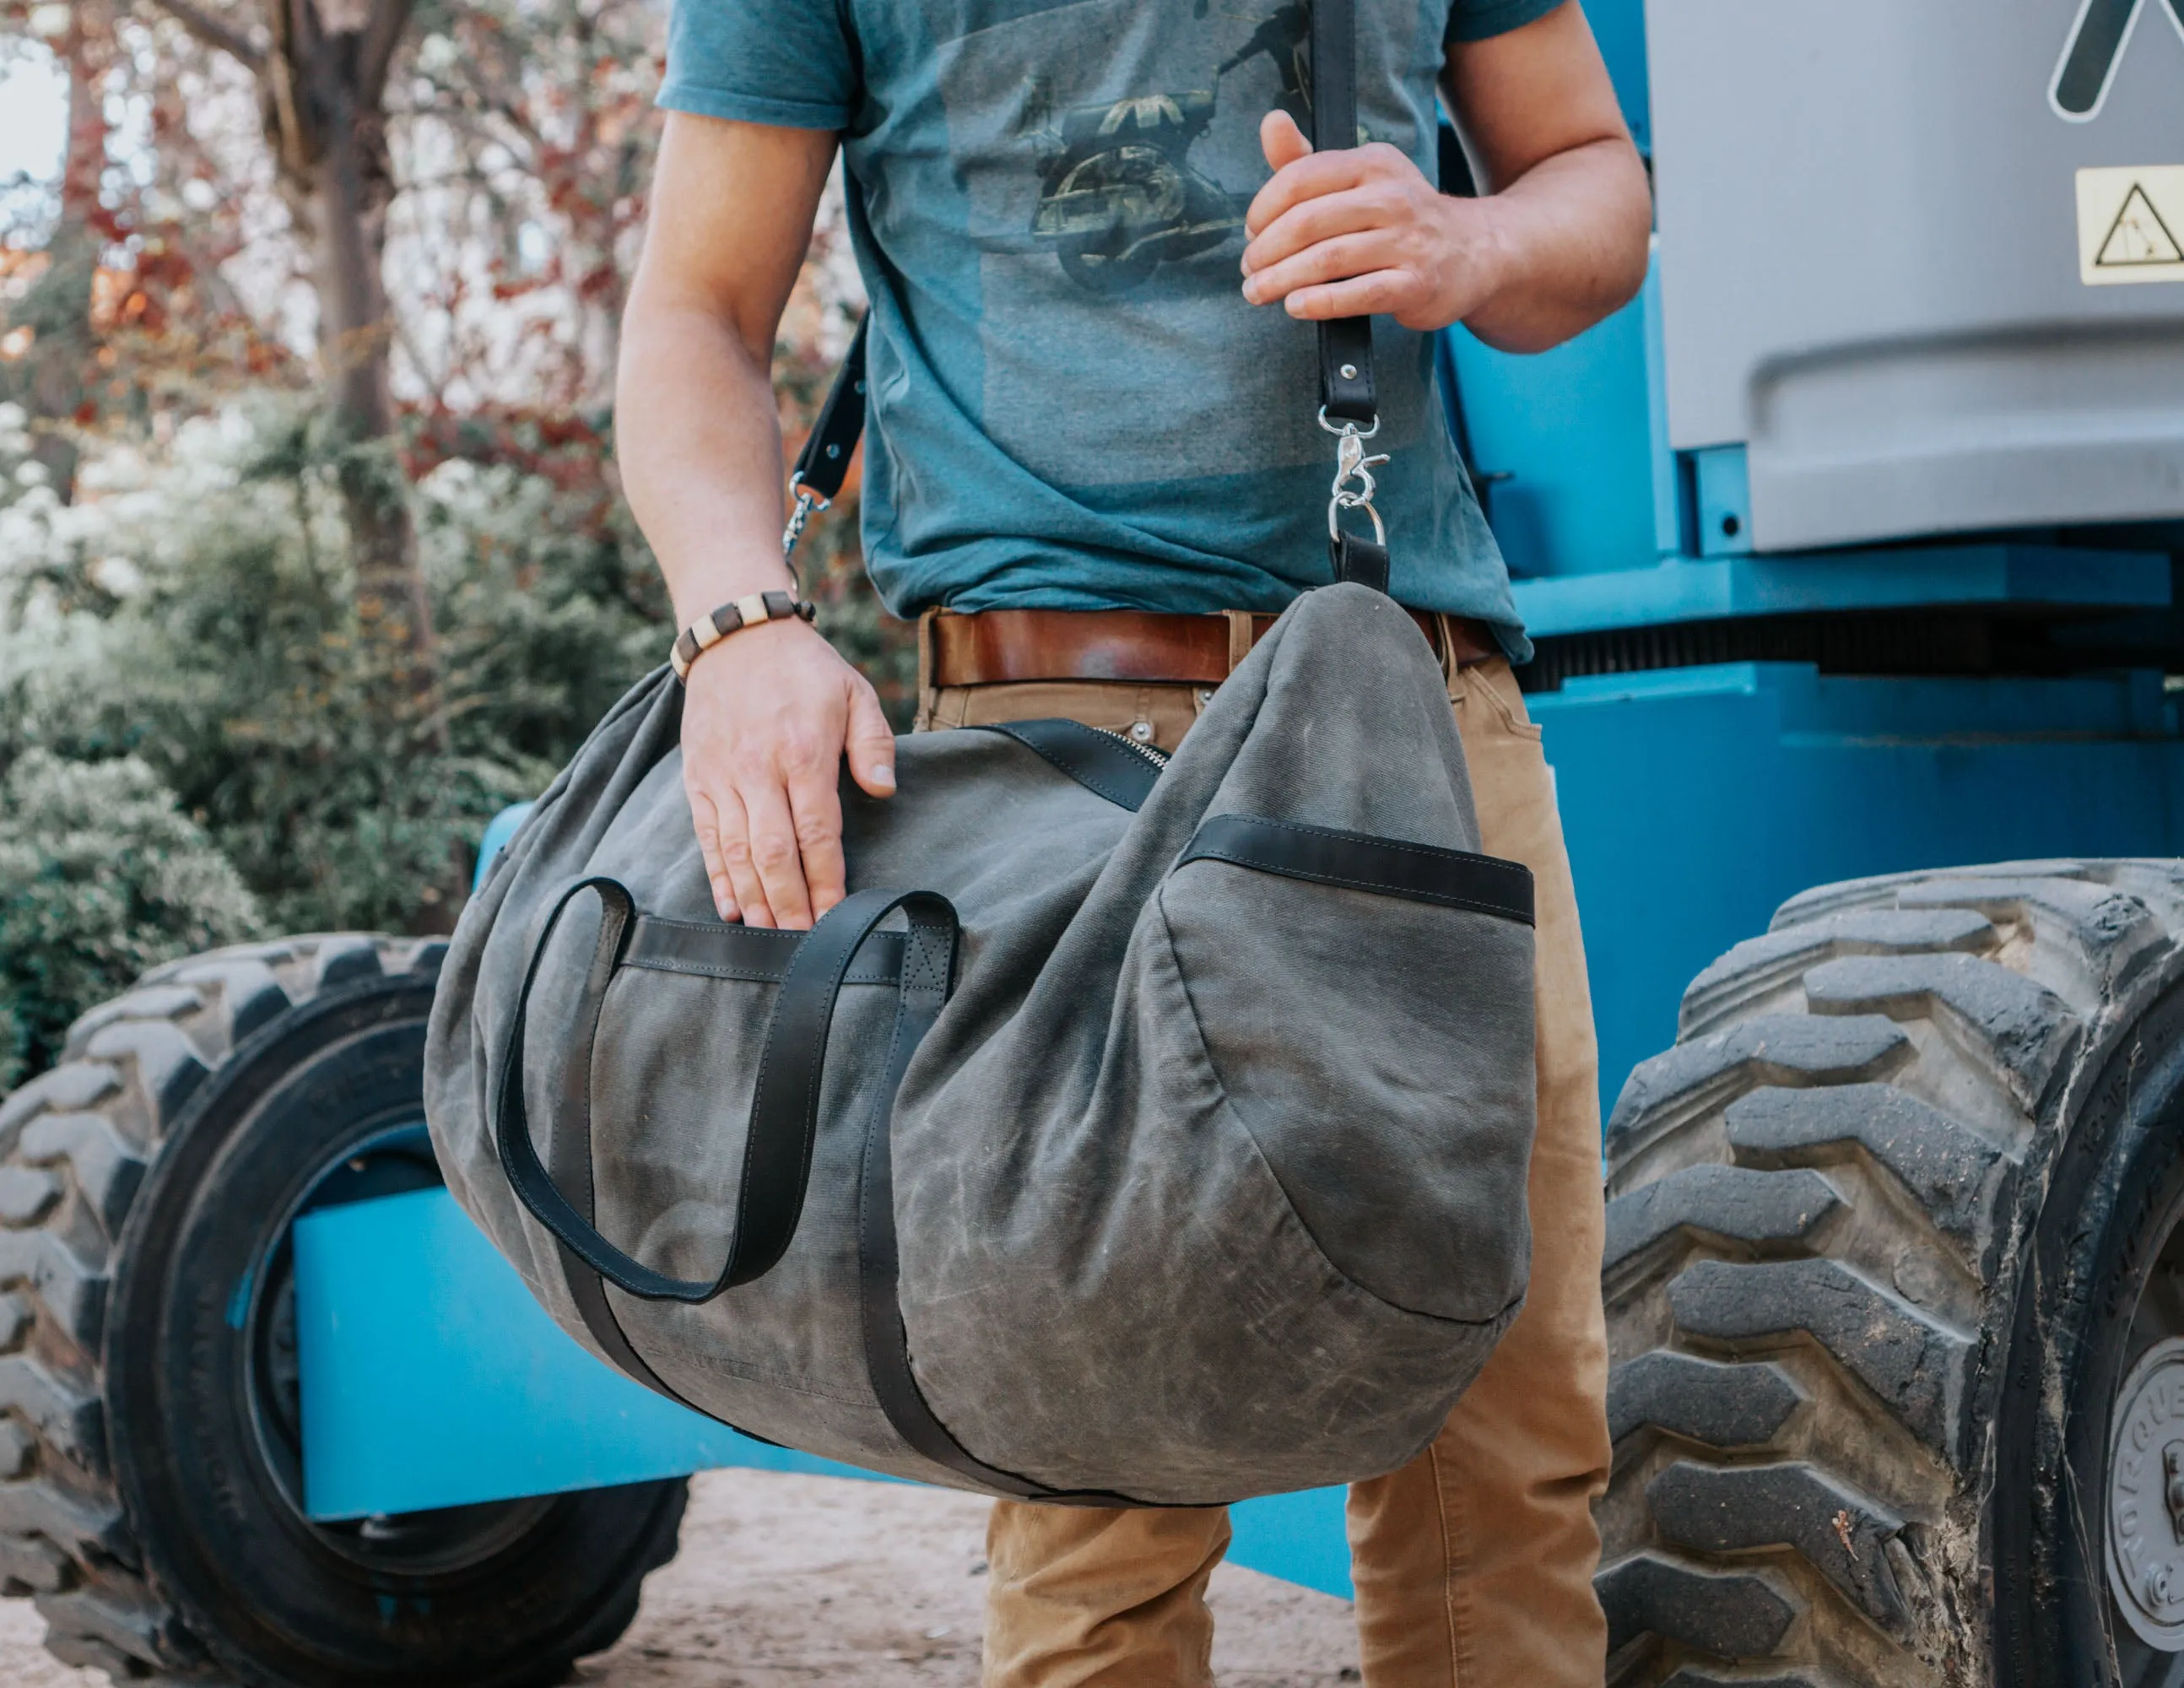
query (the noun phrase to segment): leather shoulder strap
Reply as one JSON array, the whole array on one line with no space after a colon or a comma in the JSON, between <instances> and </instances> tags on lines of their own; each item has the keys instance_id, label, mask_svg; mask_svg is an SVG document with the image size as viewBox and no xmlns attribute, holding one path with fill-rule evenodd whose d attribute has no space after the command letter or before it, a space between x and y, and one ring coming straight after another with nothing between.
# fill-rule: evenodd
<instances>
[{"instance_id":1,"label":"leather shoulder strap","mask_svg":"<svg viewBox=\"0 0 2184 1688\"><path fill-rule=\"evenodd\" d=\"M798 457L792 476L792 486L808 490L822 508L839 493L865 423L866 406L866 350L869 315L861 320L811 432Z\"/></svg>"},{"instance_id":2,"label":"leather shoulder strap","mask_svg":"<svg viewBox=\"0 0 2184 1688\"><path fill-rule=\"evenodd\" d=\"M1312 61L1312 140L1315 152L1349 148L1357 146L1357 86L1355 0L1312 0L1311 22ZM1323 321L1318 326L1321 400L1329 419L1369 424L1377 414L1370 318L1360 316Z\"/></svg>"}]
</instances>

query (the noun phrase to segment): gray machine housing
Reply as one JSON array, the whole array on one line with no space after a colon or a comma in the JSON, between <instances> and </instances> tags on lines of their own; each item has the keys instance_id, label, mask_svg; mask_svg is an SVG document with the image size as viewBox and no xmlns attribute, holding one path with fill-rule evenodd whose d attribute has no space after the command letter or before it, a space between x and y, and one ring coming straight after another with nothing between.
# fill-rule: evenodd
<instances>
[{"instance_id":1,"label":"gray machine housing","mask_svg":"<svg viewBox=\"0 0 2184 1688\"><path fill-rule=\"evenodd\" d=\"M1646 9L1670 443L1679 450L1746 445L1752 547L1773 551L2031 526L2184 517L2184 267L2143 286L2087 286L2081 276L2075 173L2084 168L2184 166L2184 14L2168 0L2140 0L2101 97L2084 113L2066 112L2057 98L2059 72L2093 8L1972 0L1842 0L1821 9L1729 0L1648 0Z\"/></svg>"}]
</instances>

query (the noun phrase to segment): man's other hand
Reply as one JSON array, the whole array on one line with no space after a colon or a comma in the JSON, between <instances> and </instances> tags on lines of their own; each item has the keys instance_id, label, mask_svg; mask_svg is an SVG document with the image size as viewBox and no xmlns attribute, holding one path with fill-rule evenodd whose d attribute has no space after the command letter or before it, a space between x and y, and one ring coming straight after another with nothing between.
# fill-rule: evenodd
<instances>
[{"instance_id":1,"label":"man's other hand","mask_svg":"<svg viewBox=\"0 0 2184 1688\"><path fill-rule=\"evenodd\" d=\"M894 792L894 738L872 687L807 624L787 620L742 630L698 658L687 677L682 734L686 789L716 905L723 919L753 926L805 929L846 894L838 780L844 755L857 786L876 799Z\"/></svg>"},{"instance_id":2,"label":"man's other hand","mask_svg":"<svg viewBox=\"0 0 2184 1688\"><path fill-rule=\"evenodd\" d=\"M1247 209L1244 293L1254 305L1280 302L1292 316L1309 320L1382 314L1417 331L1435 331L1461 321L1482 341L1509 352L1543 351L1590 326L1632 298L1646 276L1651 218L1650 189L1610 80L1578 1L1569 0L1513 31L1448 45L1440 84L1487 195L1468 199L1442 195L1404 152L1382 142L1316 154L1287 113L1271 113L1262 125L1261 142L1273 175Z\"/></svg>"},{"instance_id":3,"label":"man's other hand","mask_svg":"<svg viewBox=\"0 0 2184 1688\"><path fill-rule=\"evenodd\" d=\"M1316 155L1292 116L1277 109L1262 121L1261 143L1274 175L1256 196L1247 212L1243 294L1254 305L1280 301L1292 317L1315 320L1364 315L1388 315L1412 330L1434 331L1461 320L1500 289L1507 263L1498 248L1491 202L1444 197L1403 152L1382 142Z\"/></svg>"}]
</instances>

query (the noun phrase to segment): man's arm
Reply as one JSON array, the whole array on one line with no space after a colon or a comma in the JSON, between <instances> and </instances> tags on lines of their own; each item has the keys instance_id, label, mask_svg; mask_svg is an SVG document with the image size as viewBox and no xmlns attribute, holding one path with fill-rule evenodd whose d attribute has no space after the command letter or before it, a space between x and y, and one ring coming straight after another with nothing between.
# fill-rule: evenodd
<instances>
[{"instance_id":1,"label":"man's arm","mask_svg":"<svg viewBox=\"0 0 2184 1688\"><path fill-rule=\"evenodd\" d=\"M1405 154L1383 143L1314 156L1292 120L1278 111L1262 124L1262 143L1275 172L1247 213L1244 293L1255 304L1282 301L1290 315L1311 320L1358 314L1389 314L1410 328L1431 331L1462 320L1485 342L1510 351L1540 351L1569 338L1629 301L1644 281L1650 224L1650 192L1607 72L1577 0L1570 0L1529 24L1484 41L1451 44L1442 86L1454 115L1485 170L1486 198L1466 200L1438 194Z\"/></svg>"},{"instance_id":2,"label":"man's arm","mask_svg":"<svg viewBox=\"0 0 2184 1688\"><path fill-rule=\"evenodd\" d=\"M804 255L837 140L832 134L670 114L655 176L644 248L626 312L617 381L616 453L628 499L661 564L682 627L738 596L789 586L781 553L783 455L770 371L775 331ZM755 926L805 928L845 894L838 779L845 749L857 784L876 797L894 792L894 739L872 687L808 625L792 619L744 629L700 656L689 670L682 723L685 783L715 900L722 917Z\"/></svg>"}]
</instances>

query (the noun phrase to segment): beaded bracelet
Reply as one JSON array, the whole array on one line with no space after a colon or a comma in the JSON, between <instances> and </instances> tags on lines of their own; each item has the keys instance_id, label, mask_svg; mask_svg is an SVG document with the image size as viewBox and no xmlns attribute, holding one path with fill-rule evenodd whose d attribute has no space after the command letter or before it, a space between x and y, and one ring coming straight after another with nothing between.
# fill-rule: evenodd
<instances>
[{"instance_id":1,"label":"beaded bracelet","mask_svg":"<svg viewBox=\"0 0 2184 1688\"><path fill-rule=\"evenodd\" d=\"M811 601L798 599L786 591L774 590L743 597L724 604L688 626L672 644L670 660L678 680L686 680L691 666L699 655L735 631L771 620L796 617L811 623L816 618L816 606Z\"/></svg>"}]
</instances>

